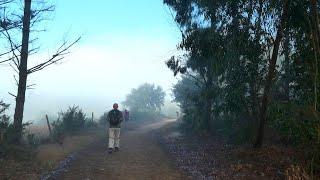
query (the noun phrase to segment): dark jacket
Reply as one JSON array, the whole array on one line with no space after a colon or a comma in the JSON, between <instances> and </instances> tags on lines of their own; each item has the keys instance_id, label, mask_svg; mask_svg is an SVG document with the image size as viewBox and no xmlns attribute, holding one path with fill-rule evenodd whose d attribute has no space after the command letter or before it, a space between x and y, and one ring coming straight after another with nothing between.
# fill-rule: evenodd
<instances>
[{"instance_id":1,"label":"dark jacket","mask_svg":"<svg viewBox=\"0 0 320 180\"><path fill-rule=\"evenodd\" d=\"M107 116L107 120L109 123L109 128L120 128L121 126L121 122L123 121L123 117L122 112L116 109L112 109L114 110L109 111ZM117 124L111 124L110 121L112 112L113 113L115 113L115 117L119 120L119 123Z\"/></svg>"}]
</instances>

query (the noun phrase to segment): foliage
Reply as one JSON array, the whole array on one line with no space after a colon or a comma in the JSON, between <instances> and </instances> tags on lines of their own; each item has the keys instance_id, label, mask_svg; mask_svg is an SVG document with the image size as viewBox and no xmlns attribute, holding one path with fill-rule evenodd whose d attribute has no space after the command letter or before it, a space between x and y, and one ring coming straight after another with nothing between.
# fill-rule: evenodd
<instances>
[{"instance_id":1,"label":"foliage","mask_svg":"<svg viewBox=\"0 0 320 180\"><path fill-rule=\"evenodd\" d=\"M52 122L51 127L52 125L52 139L56 142L60 142L66 133L68 133L65 128L63 122L64 121L62 121L58 118L56 121Z\"/></svg>"},{"instance_id":2,"label":"foliage","mask_svg":"<svg viewBox=\"0 0 320 180\"><path fill-rule=\"evenodd\" d=\"M96 122L92 122L92 120L87 118L85 113L84 113L82 109L77 106L71 106L73 107L69 107L66 111L63 111L59 113L59 117L56 121L52 122L53 134L53 139L58 142L60 142L63 137L67 134L71 134L76 133L82 130L88 129L89 128L93 128L97 127L97 123Z\"/></svg>"},{"instance_id":3,"label":"foliage","mask_svg":"<svg viewBox=\"0 0 320 180\"><path fill-rule=\"evenodd\" d=\"M91 119L87 119L85 122L85 127L88 128L97 128L98 126L98 122L94 121L96 120Z\"/></svg>"},{"instance_id":4,"label":"foliage","mask_svg":"<svg viewBox=\"0 0 320 180\"><path fill-rule=\"evenodd\" d=\"M64 127L66 131L71 132L77 131L82 129L85 127L86 117L85 113L77 106L71 106L73 107L69 107L66 112L61 112L61 119Z\"/></svg>"},{"instance_id":5,"label":"foliage","mask_svg":"<svg viewBox=\"0 0 320 180\"><path fill-rule=\"evenodd\" d=\"M10 121L10 117L4 113L9 108L9 104L7 104L2 101L0 101L0 130L3 134L4 139L3 140L2 144L11 144L15 143L14 140L15 137L17 133L17 131L14 127L12 122ZM22 126L23 131L21 132L25 133L25 130L27 126L31 125L31 123L26 122L28 123L23 123Z\"/></svg>"},{"instance_id":6,"label":"foliage","mask_svg":"<svg viewBox=\"0 0 320 180\"><path fill-rule=\"evenodd\" d=\"M184 114L183 120L186 126L197 131L205 131L213 133L221 133L236 141L245 142L251 142L262 134L263 138L264 117L267 111L267 124L272 128L280 132L284 139L291 144L301 144L305 147L312 147L312 165L320 164L316 157L319 150L319 129L320 125L318 104L319 98L319 67L318 58L320 54L319 45L319 22L317 14L319 14L319 2L314 0L267 1L199 0L178 1L174 0L164 0L164 4L168 5L182 34L182 40L178 47L186 53L182 56L174 56L167 61L167 66L173 71L174 75L182 74L181 80L176 84L173 91L176 101L180 106ZM274 48L279 44L279 52ZM276 67L270 66L276 62Z\"/></svg>"},{"instance_id":7,"label":"foliage","mask_svg":"<svg viewBox=\"0 0 320 180\"><path fill-rule=\"evenodd\" d=\"M164 103L165 92L163 90L160 86L156 86L152 84L144 83L146 84L141 85L136 89L132 89L130 94L127 95L126 100L122 103L125 105L129 108L132 115L135 113L143 113L152 114L159 113Z\"/></svg>"},{"instance_id":8,"label":"foliage","mask_svg":"<svg viewBox=\"0 0 320 180\"><path fill-rule=\"evenodd\" d=\"M135 121L140 120L154 120L159 118L163 118L164 116L158 112L150 111L146 111L142 112L134 111L133 112L129 111L131 112L130 115L130 119Z\"/></svg>"},{"instance_id":9,"label":"foliage","mask_svg":"<svg viewBox=\"0 0 320 180\"><path fill-rule=\"evenodd\" d=\"M8 155L10 152L21 151L21 149L26 147L22 145L22 148L16 148L15 145L15 138L17 135L17 131L14 127L12 122L10 121L10 117L4 113L8 110L9 106L9 104L7 104L2 101L0 101L0 135L2 134L3 137L2 142L0 139L0 157ZM31 145L31 147L36 147L34 146L38 145L38 141L34 141L37 139L33 136L35 135L27 134L25 143L27 143L27 145ZM23 136L26 132L25 131L27 126L31 125L31 123L24 123L22 124L23 132Z\"/></svg>"},{"instance_id":10,"label":"foliage","mask_svg":"<svg viewBox=\"0 0 320 180\"><path fill-rule=\"evenodd\" d=\"M40 139L36 134L32 133L28 133L26 136L27 144L33 147L38 147L36 146L40 145L41 141Z\"/></svg>"},{"instance_id":11,"label":"foliage","mask_svg":"<svg viewBox=\"0 0 320 180\"><path fill-rule=\"evenodd\" d=\"M107 112L106 112L102 115L101 116L99 119L99 124L104 127L107 125Z\"/></svg>"},{"instance_id":12,"label":"foliage","mask_svg":"<svg viewBox=\"0 0 320 180\"><path fill-rule=\"evenodd\" d=\"M10 117L5 114L5 111L9 108L9 104L6 104L2 101L0 101L0 130L3 135L3 139L4 137L2 144L10 144L14 142L12 141L15 135L15 131L14 130L13 125L10 121Z\"/></svg>"},{"instance_id":13,"label":"foliage","mask_svg":"<svg viewBox=\"0 0 320 180\"><path fill-rule=\"evenodd\" d=\"M2 101L0 101L0 129L7 129L10 123L9 118L10 120L9 116L6 115L5 112L9 107L9 104L6 104Z\"/></svg>"},{"instance_id":14,"label":"foliage","mask_svg":"<svg viewBox=\"0 0 320 180\"><path fill-rule=\"evenodd\" d=\"M270 121L270 125L275 128L278 129L281 134L286 137L289 142L296 144L308 143L316 141L317 133L316 119L312 111L312 107L307 108L291 103L274 103L271 107L269 113Z\"/></svg>"},{"instance_id":15,"label":"foliage","mask_svg":"<svg viewBox=\"0 0 320 180\"><path fill-rule=\"evenodd\" d=\"M319 113L315 112L311 106L307 107L293 103L281 103L277 102L272 104L269 112L270 122L270 126L276 129L281 133L282 137L282 141L287 144L300 145L307 147L305 151L307 156L309 157L310 167L312 170L320 168L320 128Z\"/></svg>"}]
</instances>

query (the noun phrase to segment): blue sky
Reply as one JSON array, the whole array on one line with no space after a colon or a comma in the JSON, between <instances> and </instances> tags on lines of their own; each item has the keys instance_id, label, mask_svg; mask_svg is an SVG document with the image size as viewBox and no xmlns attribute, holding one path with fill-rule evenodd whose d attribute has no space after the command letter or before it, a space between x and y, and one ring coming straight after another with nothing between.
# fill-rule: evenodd
<instances>
[{"instance_id":1,"label":"blue sky","mask_svg":"<svg viewBox=\"0 0 320 180\"><path fill-rule=\"evenodd\" d=\"M71 105L78 105L88 112L94 112L100 114L109 109L114 102L122 102L131 89L146 82L162 86L170 100L170 91L173 85L177 80L166 66L164 62L173 55L179 53L176 48L181 36L171 16L167 7L163 5L162 0L141 0L137 1L127 0L92 0L88 1L70 0L55 0L51 2L56 6L55 12L50 17L51 21L45 21L41 26L45 26L47 31L40 34L38 43L41 47L41 51L29 59L30 65L39 62L49 56L64 38L73 39L81 35L83 39L72 49L72 53L60 64L50 67L45 70L29 76L28 84L37 84L34 90L29 90L26 97L25 120L37 120L45 114L55 114ZM13 99L7 92L16 93L13 76L14 72L9 66L1 65L0 78L0 98L12 104L11 111L13 111L14 105Z\"/></svg>"},{"instance_id":2,"label":"blue sky","mask_svg":"<svg viewBox=\"0 0 320 180\"><path fill-rule=\"evenodd\" d=\"M88 42L92 41L92 38L97 36L107 34L124 35L129 34L132 36L142 34L148 36L165 36L171 40L176 42L179 37L179 32L174 23L167 7L163 5L162 0L140 0L136 1L128 0L92 0L88 1L70 0L56 0L52 3L56 5L56 10L53 14L53 21L48 23L50 27L48 34L56 34L57 36L62 35L67 32L69 34L76 34L83 35L83 41Z\"/></svg>"}]
</instances>

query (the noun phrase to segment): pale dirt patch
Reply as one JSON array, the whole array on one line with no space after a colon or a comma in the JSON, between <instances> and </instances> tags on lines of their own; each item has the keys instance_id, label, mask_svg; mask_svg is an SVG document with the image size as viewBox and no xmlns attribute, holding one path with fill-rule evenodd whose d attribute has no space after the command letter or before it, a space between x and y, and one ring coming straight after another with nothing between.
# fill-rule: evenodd
<instances>
[{"instance_id":1,"label":"pale dirt patch","mask_svg":"<svg viewBox=\"0 0 320 180\"><path fill-rule=\"evenodd\" d=\"M48 144L40 145L37 149L36 160L40 161L42 163L46 166L50 166L47 168L52 168L59 162L72 153L78 151L82 148L86 146L94 141L96 137L96 135L92 134L82 134L84 135L79 135L65 138L62 145L56 144Z\"/></svg>"},{"instance_id":2,"label":"pale dirt patch","mask_svg":"<svg viewBox=\"0 0 320 180\"><path fill-rule=\"evenodd\" d=\"M47 125L31 125L27 127L26 130L27 133L34 134L39 137L44 138L49 136L49 132L48 127Z\"/></svg>"}]
</instances>

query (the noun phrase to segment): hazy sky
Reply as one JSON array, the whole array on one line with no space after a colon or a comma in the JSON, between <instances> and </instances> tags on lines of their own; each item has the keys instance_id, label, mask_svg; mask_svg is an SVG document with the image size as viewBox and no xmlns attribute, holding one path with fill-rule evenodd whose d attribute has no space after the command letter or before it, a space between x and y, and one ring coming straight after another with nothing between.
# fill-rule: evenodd
<instances>
[{"instance_id":1,"label":"hazy sky","mask_svg":"<svg viewBox=\"0 0 320 180\"><path fill-rule=\"evenodd\" d=\"M25 115L25 120L37 120L46 113L53 114L71 105L78 105L88 112L95 112L100 115L103 111L110 108L113 102L122 102L131 89L146 82L162 86L169 96L172 85L176 82L171 71L167 69L164 62L173 55L177 53L176 47L181 37L167 7L163 5L162 0L92 0L88 1L70 0L55 0L56 11L49 17L53 20L44 22L48 31L40 34L38 43L41 47L41 52L37 55L31 57L30 61L36 62L50 54L52 47L57 47L63 38L72 39L82 35L82 40L72 49L72 53L61 64L52 66L47 69L29 76L29 84L37 84L34 90L28 90L26 98ZM17 93L13 77L14 72L8 65L0 65L0 98L11 104L11 112L14 108L14 100L7 92Z\"/></svg>"}]
</instances>

